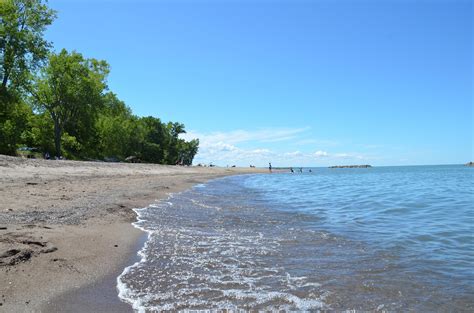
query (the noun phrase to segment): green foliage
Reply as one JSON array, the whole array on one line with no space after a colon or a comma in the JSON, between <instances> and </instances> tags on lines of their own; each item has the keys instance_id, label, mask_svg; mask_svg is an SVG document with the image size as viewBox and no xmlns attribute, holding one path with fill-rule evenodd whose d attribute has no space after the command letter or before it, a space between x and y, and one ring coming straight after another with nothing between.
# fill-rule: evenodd
<instances>
[{"instance_id":1,"label":"green foliage","mask_svg":"<svg viewBox=\"0 0 474 313\"><path fill-rule=\"evenodd\" d=\"M48 112L53 120L54 126L55 150L57 156L61 156L61 139L63 131L66 127L71 134L84 142L91 138L89 131L103 102L103 91L107 88L105 80L109 70L108 64L104 61L100 61L93 59L86 59L80 54L76 52L69 53L64 49L58 54L51 54L48 65L42 69L32 88L33 101L40 112ZM79 149L74 151L78 153Z\"/></svg>"},{"instance_id":2,"label":"green foliage","mask_svg":"<svg viewBox=\"0 0 474 313\"><path fill-rule=\"evenodd\" d=\"M179 154L180 162L184 165L191 165L195 155L197 154L199 145L199 141L198 139L194 139L188 142L187 142L183 140L180 140Z\"/></svg>"},{"instance_id":3,"label":"green foliage","mask_svg":"<svg viewBox=\"0 0 474 313\"><path fill-rule=\"evenodd\" d=\"M52 23L56 16L56 12L48 8L44 1L40 0L2 0L0 3L0 78L1 92L5 92L10 89L15 90L20 90L29 84L30 75L38 69L46 58L51 44L42 37L46 27Z\"/></svg>"},{"instance_id":4,"label":"green foliage","mask_svg":"<svg viewBox=\"0 0 474 313\"><path fill-rule=\"evenodd\" d=\"M82 149L82 145L77 141L76 137L70 135L66 132L63 132L61 136L62 156L64 156L68 159L75 159L77 155L79 155Z\"/></svg>"},{"instance_id":5,"label":"green foliage","mask_svg":"<svg viewBox=\"0 0 474 313\"><path fill-rule=\"evenodd\" d=\"M19 101L9 101L8 103L4 102L0 103L0 154L6 154L13 155L16 153L16 149L21 145L26 135L29 128L29 120L33 115L31 108L23 102L18 100Z\"/></svg>"},{"instance_id":6,"label":"green foliage","mask_svg":"<svg viewBox=\"0 0 474 313\"><path fill-rule=\"evenodd\" d=\"M80 53L63 50L56 54L49 52L51 45L42 37L46 27L52 23L56 16L56 12L48 8L44 0L0 0L0 153L14 155L22 145L30 148L18 152L25 155L47 153L72 159L84 159L95 158L125 160L129 155L144 162L190 165L198 150L199 140L193 140L188 142L178 137L186 131L182 123L164 123L157 117L138 117L133 115L129 107L112 92L104 93L107 89L106 80L110 68L105 61L84 58Z\"/></svg>"},{"instance_id":7,"label":"green foliage","mask_svg":"<svg viewBox=\"0 0 474 313\"><path fill-rule=\"evenodd\" d=\"M99 133L101 152L101 157L110 157L122 160L129 156L137 156L141 161L151 163L191 165L194 157L197 152L199 141L195 140L188 142L182 139L179 139L179 135L185 132L183 123L163 123L157 118L151 116L139 118L131 115L131 112L125 104L119 100L112 93L105 96L106 102L105 108L98 120L98 124L97 128Z\"/></svg>"},{"instance_id":8,"label":"green foliage","mask_svg":"<svg viewBox=\"0 0 474 313\"><path fill-rule=\"evenodd\" d=\"M109 157L123 159L130 155L134 155L137 153L131 148L134 135L138 132L135 126L135 118L133 117L129 108L112 93L107 93L104 97L103 108L98 117L96 124L96 126L99 144L99 157Z\"/></svg>"},{"instance_id":9,"label":"green foliage","mask_svg":"<svg viewBox=\"0 0 474 313\"><path fill-rule=\"evenodd\" d=\"M168 147L168 139L169 135L167 131L166 126L157 118L151 116L147 116L140 119L145 135L142 152L142 158L145 162L158 163L167 163L165 159L166 152Z\"/></svg>"},{"instance_id":10,"label":"green foliage","mask_svg":"<svg viewBox=\"0 0 474 313\"><path fill-rule=\"evenodd\" d=\"M31 115L29 120L29 124L30 128L25 134L24 141L27 147L34 147L45 153L47 152L51 155L54 150L54 133L53 122L49 114L45 113Z\"/></svg>"}]
</instances>

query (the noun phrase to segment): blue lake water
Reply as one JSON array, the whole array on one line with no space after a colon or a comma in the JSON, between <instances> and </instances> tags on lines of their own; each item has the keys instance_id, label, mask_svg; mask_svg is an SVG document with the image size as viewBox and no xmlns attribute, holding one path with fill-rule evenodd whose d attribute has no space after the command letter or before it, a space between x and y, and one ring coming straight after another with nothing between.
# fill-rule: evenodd
<instances>
[{"instance_id":1,"label":"blue lake water","mask_svg":"<svg viewBox=\"0 0 474 313\"><path fill-rule=\"evenodd\" d=\"M313 168L311 173L287 173L233 176L215 180L182 193L173 195L167 200L137 211L140 220L135 224L149 233L149 238L141 253L142 261L127 268L118 280L121 298L133 304L135 309L149 311L191 309L317 310L321 309L350 310L441 312L474 312L474 168L454 165L443 166L383 167L363 169L339 169Z\"/></svg>"}]
</instances>

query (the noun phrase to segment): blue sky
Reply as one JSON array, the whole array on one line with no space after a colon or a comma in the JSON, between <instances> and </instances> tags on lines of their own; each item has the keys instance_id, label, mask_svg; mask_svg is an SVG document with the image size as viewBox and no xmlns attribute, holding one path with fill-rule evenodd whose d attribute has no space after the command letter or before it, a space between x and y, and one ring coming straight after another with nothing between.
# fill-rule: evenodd
<instances>
[{"instance_id":1,"label":"blue sky","mask_svg":"<svg viewBox=\"0 0 474 313\"><path fill-rule=\"evenodd\" d=\"M472 55L473 17L472 1L466 0L337 0L333 1L265 0L201 0L175 1L50 0L50 6L58 11L58 18L45 35L53 42L56 50L63 48L80 52L86 56L107 60L111 66L108 86L140 116L152 115L162 119L183 122L188 130L186 138L200 138L202 148L194 161L224 165L264 165L271 161L276 166L322 166L338 164L367 163L375 165L399 165L464 163L473 159L473 59Z\"/></svg>"}]
</instances>

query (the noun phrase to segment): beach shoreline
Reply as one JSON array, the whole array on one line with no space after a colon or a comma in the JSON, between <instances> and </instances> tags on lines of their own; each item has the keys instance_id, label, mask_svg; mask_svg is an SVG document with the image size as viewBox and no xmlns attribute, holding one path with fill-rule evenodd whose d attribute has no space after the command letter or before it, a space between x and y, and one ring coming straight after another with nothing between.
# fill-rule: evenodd
<instances>
[{"instance_id":1,"label":"beach shoreline","mask_svg":"<svg viewBox=\"0 0 474 313\"><path fill-rule=\"evenodd\" d=\"M261 169L247 168L185 167L142 164L33 160L0 155L0 261L0 279L3 283L0 287L0 309L6 312L65 311L75 295L84 296L81 292L91 286L97 296L96 303L113 304L99 297L108 293L100 288L110 288L110 277L122 271L124 266L138 251L137 243L143 235L142 231L132 226L137 216L132 209L144 207L173 193L179 192L214 178L238 174L262 173L267 171ZM94 298L87 302L94 306Z\"/></svg>"}]
</instances>

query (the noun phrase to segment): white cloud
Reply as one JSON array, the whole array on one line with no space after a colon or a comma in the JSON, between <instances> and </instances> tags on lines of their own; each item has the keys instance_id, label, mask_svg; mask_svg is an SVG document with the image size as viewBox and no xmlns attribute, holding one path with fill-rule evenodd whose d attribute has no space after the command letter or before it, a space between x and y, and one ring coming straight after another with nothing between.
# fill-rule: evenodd
<instances>
[{"instance_id":1,"label":"white cloud","mask_svg":"<svg viewBox=\"0 0 474 313\"><path fill-rule=\"evenodd\" d=\"M207 148L213 149L217 151L237 151L238 149L236 146L229 144L221 142L216 142L218 143L204 145L204 142L203 145L205 147L209 147Z\"/></svg>"},{"instance_id":2,"label":"white cloud","mask_svg":"<svg viewBox=\"0 0 474 313\"><path fill-rule=\"evenodd\" d=\"M201 142L205 143L212 142L210 143L223 142L230 144L234 144L246 142L256 142L267 143L285 141L293 139L302 133L310 129L308 128L267 128L265 129L260 129L251 131L249 130L236 130L228 132L213 132L208 134L198 133L200 132L190 131L182 135L182 138L188 140L196 138L199 138Z\"/></svg>"},{"instance_id":3,"label":"white cloud","mask_svg":"<svg viewBox=\"0 0 474 313\"><path fill-rule=\"evenodd\" d=\"M207 164L211 163L223 166L229 165L246 166L250 165L265 166L270 162L275 166L312 166L316 165L323 166L340 164L341 160L348 163L364 160L364 156L354 153L331 153L327 151L317 150L314 152L303 152L299 150L293 151L280 151L285 141L298 142L306 140L299 138L307 135L308 128L268 128L251 131L252 130L237 130L226 132L221 132L203 133L192 131L182 135L181 138L188 140L198 138L200 141L199 150L193 163L198 164L198 163ZM278 145L278 151L274 150L275 142L281 142ZM253 148L245 148L245 146L253 146Z\"/></svg>"},{"instance_id":4,"label":"white cloud","mask_svg":"<svg viewBox=\"0 0 474 313\"><path fill-rule=\"evenodd\" d=\"M300 157L304 155L302 152L298 151L293 151L295 152L288 152L284 154L285 156L294 157Z\"/></svg>"},{"instance_id":5,"label":"white cloud","mask_svg":"<svg viewBox=\"0 0 474 313\"><path fill-rule=\"evenodd\" d=\"M314 155L316 157L327 157L328 155L329 154L325 151L323 151L319 150L315 152Z\"/></svg>"}]
</instances>

